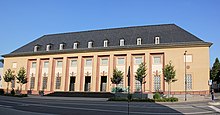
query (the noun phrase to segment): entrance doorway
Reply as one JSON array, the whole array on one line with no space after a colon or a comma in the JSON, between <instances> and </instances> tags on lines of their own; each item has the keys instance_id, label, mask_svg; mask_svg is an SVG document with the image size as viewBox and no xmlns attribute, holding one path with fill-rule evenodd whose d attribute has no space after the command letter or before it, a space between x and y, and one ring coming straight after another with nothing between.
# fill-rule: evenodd
<instances>
[{"instance_id":1,"label":"entrance doorway","mask_svg":"<svg viewBox=\"0 0 220 115\"><path fill-rule=\"evenodd\" d=\"M75 77L70 77L70 82L69 91L75 91Z\"/></svg>"},{"instance_id":2,"label":"entrance doorway","mask_svg":"<svg viewBox=\"0 0 220 115\"><path fill-rule=\"evenodd\" d=\"M107 78L107 76L101 76L101 80L100 89L101 92L106 92Z\"/></svg>"},{"instance_id":3,"label":"entrance doorway","mask_svg":"<svg viewBox=\"0 0 220 115\"><path fill-rule=\"evenodd\" d=\"M85 78L85 82L84 91L90 91L91 78L91 76L86 76Z\"/></svg>"}]
</instances>

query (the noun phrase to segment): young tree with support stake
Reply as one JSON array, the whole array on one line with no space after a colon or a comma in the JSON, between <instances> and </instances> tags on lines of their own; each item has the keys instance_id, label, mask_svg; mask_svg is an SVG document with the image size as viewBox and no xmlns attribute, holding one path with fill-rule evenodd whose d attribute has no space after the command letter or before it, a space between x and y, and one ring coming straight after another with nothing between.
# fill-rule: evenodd
<instances>
[{"instance_id":1,"label":"young tree with support stake","mask_svg":"<svg viewBox=\"0 0 220 115\"><path fill-rule=\"evenodd\" d=\"M139 66L139 67L136 72L135 79L140 82L141 86L141 99L142 97L142 92L143 94L142 89L142 84L143 84L147 81L144 81L144 79L146 76L147 75L146 72L147 69L145 63L141 63Z\"/></svg>"},{"instance_id":2,"label":"young tree with support stake","mask_svg":"<svg viewBox=\"0 0 220 115\"><path fill-rule=\"evenodd\" d=\"M174 71L174 66L173 66L171 61L170 60L169 64L166 65L164 69L163 70L165 79L164 77L164 79L168 84L168 99L170 97L171 87L171 83L177 81L177 79L175 79L176 71L175 69Z\"/></svg>"},{"instance_id":3,"label":"young tree with support stake","mask_svg":"<svg viewBox=\"0 0 220 115\"><path fill-rule=\"evenodd\" d=\"M20 69L16 78L17 78L18 82L16 82L20 84L20 93L22 90L22 85L27 83L27 81L26 72L24 67L20 68Z\"/></svg>"},{"instance_id":4,"label":"young tree with support stake","mask_svg":"<svg viewBox=\"0 0 220 115\"><path fill-rule=\"evenodd\" d=\"M112 84L116 84L116 91L117 93L117 88L119 83L123 80L123 72L119 70L117 68L113 70L113 77L111 79Z\"/></svg>"},{"instance_id":5,"label":"young tree with support stake","mask_svg":"<svg viewBox=\"0 0 220 115\"><path fill-rule=\"evenodd\" d=\"M16 79L15 78L15 75L14 75L12 70L11 69L7 69L7 70L4 75L3 77L5 82L7 82L7 95L8 93L9 87L9 83L13 81L12 80Z\"/></svg>"}]
</instances>

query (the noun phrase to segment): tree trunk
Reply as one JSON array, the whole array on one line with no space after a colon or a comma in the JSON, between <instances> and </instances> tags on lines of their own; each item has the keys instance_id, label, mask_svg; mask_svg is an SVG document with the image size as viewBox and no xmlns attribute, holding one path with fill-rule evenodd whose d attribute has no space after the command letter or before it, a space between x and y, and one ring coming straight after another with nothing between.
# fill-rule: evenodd
<instances>
[{"instance_id":1,"label":"tree trunk","mask_svg":"<svg viewBox=\"0 0 220 115\"><path fill-rule=\"evenodd\" d=\"M142 81L141 83L141 100L142 98Z\"/></svg>"},{"instance_id":2,"label":"tree trunk","mask_svg":"<svg viewBox=\"0 0 220 115\"><path fill-rule=\"evenodd\" d=\"M170 98L170 82L168 82L168 98Z\"/></svg>"},{"instance_id":3,"label":"tree trunk","mask_svg":"<svg viewBox=\"0 0 220 115\"><path fill-rule=\"evenodd\" d=\"M7 93L8 95L9 86L9 82L7 82Z\"/></svg>"},{"instance_id":4,"label":"tree trunk","mask_svg":"<svg viewBox=\"0 0 220 115\"><path fill-rule=\"evenodd\" d=\"M20 94L22 94L22 84L20 84Z\"/></svg>"}]
</instances>

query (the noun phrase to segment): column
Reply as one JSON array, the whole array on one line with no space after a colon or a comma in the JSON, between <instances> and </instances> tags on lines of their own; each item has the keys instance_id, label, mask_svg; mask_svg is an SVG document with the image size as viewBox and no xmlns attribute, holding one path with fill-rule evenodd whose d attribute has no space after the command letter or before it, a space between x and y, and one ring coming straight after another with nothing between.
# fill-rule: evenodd
<instances>
[{"instance_id":1,"label":"column","mask_svg":"<svg viewBox=\"0 0 220 115\"><path fill-rule=\"evenodd\" d=\"M96 55L95 55L93 57L93 64L92 71L92 75L91 82L92 80L91 85L92 83L91 91L94 92L96 91L96 85L98 85L98 83L96 83L97 71L98 67L97 69L98 60L98 56ZM99 75L98 74L98 76L99 76Z\"/></svg>"}]
</instances>

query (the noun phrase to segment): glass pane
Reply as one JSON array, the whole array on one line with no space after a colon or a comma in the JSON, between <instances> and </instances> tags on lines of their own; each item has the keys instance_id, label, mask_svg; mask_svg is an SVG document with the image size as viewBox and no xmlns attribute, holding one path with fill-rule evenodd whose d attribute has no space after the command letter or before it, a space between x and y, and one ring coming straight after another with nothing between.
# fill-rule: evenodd
<instances>
[{"instance_id":1,"label":"glass pane","mask_svg":"<svg viewBox=\"0 0 220 115\"><path fill-rule=\"evenodd\" d=\"M105 58L101 60L101 65L108 65L108 60L109 59Z\"/></svg>"},{"instance_id":2,"label":"glass pane","mask_svg":"<svg viewBox=\"0 0 220 115\"><path fill-rule=\"evenodd\" d=\"M154 57L154 64L161 64L161 57Z\"/></svg>"},{"instance_id":3,"label":"glass pane","mask_svg":"<svg viewBox=\"0 0 220 115\"><path fill-rule=\"evenodd\" d=\"M86 64L85 62L86 66L91 66L92 64L92 59L86 59Z\"/></svg>"},{"instance_id":4,"label":"glass pane","mask_svg":"<svg viewBox=\"0 0 220 115\"><path fill-rule=\"evenodd\" d=\"M135 57L135 64L139 64L138 65L142 63L143 61L142 62L142 57Z\"/></svg>"},{"instance_id":5,"label":"glass pane","mask_svg":"<svg viewBox=\"0 0 220 115\"><path fill-rule=\"evenodd\" d=\"M32 62L32 64L31 68L36 68L36 62Z\"/></svg>"},{"instance_id":6,"label":"glass pane","mask_svg":"<svg viewBox=\"0 0 220 115\"><path fill-rule=\"evenodd\" d=\"M70 65L72 67L76 67L77 65L77 60L71 60Z\"/></svg>"},{"instance_id":7,"label":"glass pane","mask_svg":"<svg viewBox=\"0 0 220 115\"><path fill-rule=\"evenodd\" d=\"M57 61L57 66L58 68L62 68L62 61Z\"/></svg>"},{"instance_id":8,"label":"glass pane","mask_svg":"<svg viewBox=\"0 0 220 115\"><path fill-rule=\"evenodd\" d=\"M126 63L125 62L124 58L118 58L118 65L122 65Z\"/></svg>"},{"instance_id":9,"label":"glass pane","mask_svg":"<svg viewBox=\"0 0 220 115\"><path fill-rule=\"evenodd\" d=\"M48 68L49 67L49 63L50 62L46 61L44 63L44 68Z\"/></svg>"}]
</instances>

